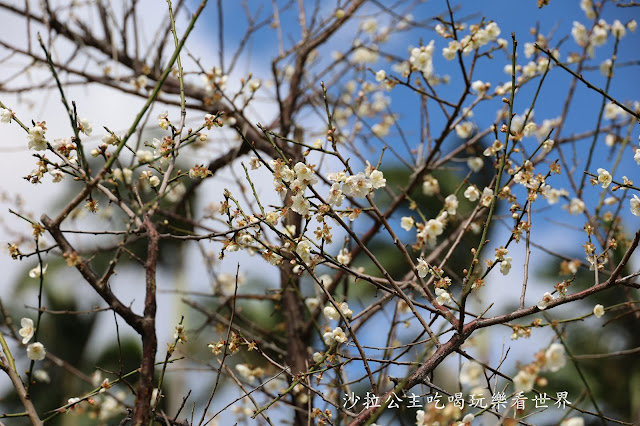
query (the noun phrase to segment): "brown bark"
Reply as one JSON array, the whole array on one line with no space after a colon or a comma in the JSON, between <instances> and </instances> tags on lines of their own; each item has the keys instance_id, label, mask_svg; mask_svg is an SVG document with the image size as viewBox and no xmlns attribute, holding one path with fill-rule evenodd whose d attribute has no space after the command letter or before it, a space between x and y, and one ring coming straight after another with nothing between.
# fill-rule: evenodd
<instances>
[{"instance_id":1,"label":"brown bark","mask_svg":"<svg viewBox=\"0 0 640 426\"><path fill-rule=\"evenodd\" d=\"M151 401L154 385L153 381L154 377L155 359L157 348L157 339L155 331L156 301L156 270L158 255L158 233L150 219L147 215L144 224L148 234L148 251L146 265L146 287L144 316L142 322L142 359L132 422L133 426L141 426L149 424Z\"/></svg>"}]
</instances>

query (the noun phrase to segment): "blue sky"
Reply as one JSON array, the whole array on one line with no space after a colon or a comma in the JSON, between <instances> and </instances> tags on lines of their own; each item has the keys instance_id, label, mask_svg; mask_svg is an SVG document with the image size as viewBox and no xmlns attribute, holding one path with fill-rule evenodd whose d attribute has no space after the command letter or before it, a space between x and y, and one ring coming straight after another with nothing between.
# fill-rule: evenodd
<instances>
[{"instance_id":1,"label":"blue sky","mask_svg":"<svg viewBox=\"0 0 640 426\"><path fill-rule=\"evenodd\" d=\"M552 46L565 38L560 48L561 57L580 50L569 34L574 20L589 26L589 21L579 7L579 1L551 1L548 6L538 9L535 1L490 0L482 2L452 2L456 19L465 18L466 23L478 23L482 17L496 21L501 29L501 37L507 40L511 49L511 35L513 31L519 43L518 64L524 65L529 61L523 55L524 43L534 41L528 30L538 26L542 34L554 34ZM460 92L460 75L457 61L446 61L439 52L448 43L428 28L415 28L409 32L392 33L387 43L381 45L381 50L409 59L408 47L427 43L434 38L436 42L434 65L437 74L451 76L450 85L437 87L438 93L450 100L455 100ZM237 71L245 75L249 72L266 79L271 78L271 59L278 53L278 35L274 29L264 26L246 47L247 56L239 61ZM560 115L571 78L566 72L557 68L549 73L535 109L535 122ZM579 85L562 136L593 128L602 96ZM368 18L379 16L380 8L369 4L359 10L354 19L318 50L320 66L329 62L333 52L351 44L357 32L359 23ZM399 115L399 123L409 137L418 137L420 129L417 125L418 96L403 88L397 88L387 95L392 98L391 109ZM224 5L225 59L227 64L246 28L241 2L231 2ZM218 64L217 19L215 3L211 2L196 30L201 40L208 40L208 54L200 56L211 66ZM609 92L620 101L639 99L640 85L636 77L637 65L617 69ZM510 80L510 76L504 73L503 68L510 61L503 52L496 52L492 61L484 59L479 62L473 78L491 82L493 87ZM433 0L419 3L411 13L416 21L432 28L437 22L429 18L446 12L446 2ZM281 12L282 31L286 48L299 39L300 29L297 19L297 7ZM614 38L610 37L605 45L597 48L592 71L586 71L582 74L598 87L604 87L605 78L597 69L601 61L611 56ZM495 114L502 104L499 96L475 109L474 121L483 129L495 119ZM634 33L629 32L619 45L617 64L632 59L640 39L640 30ZM609 24L618 18L624 23L635 17L640 18L637 8L618 8L608 3L602 16ZM521 113L529 106L537 81L524 87L515 102L515 112ZM269 18L273 10L270 2L254 1L249 6L259 21ZM391 65L380 56L379 62L370 65L371 70L384 69L391 74ZM622 161L620 175L627 174L631 177L634 172L629 161ZM392 132L384 141L393 146L400 146L399 134ZM314 127L323 126L318 118L300 117L300 121ZM439 133L436 107L431 106L431 111L435 111L432 132ZM329 91L338 96L344 87L335 84ZM330 16L332 7L325 7L321 13L324 18ZM590 142L585 140L578 148L582 154ZM374 81L372 73L364 73L367 81ZM388 19L382 18L379 23L381 27L388 24ZM597 157L606 157L607 151L597 152ZM399 7L396 13L404 14L405 10Z\"/></svg>"}]
</instances>

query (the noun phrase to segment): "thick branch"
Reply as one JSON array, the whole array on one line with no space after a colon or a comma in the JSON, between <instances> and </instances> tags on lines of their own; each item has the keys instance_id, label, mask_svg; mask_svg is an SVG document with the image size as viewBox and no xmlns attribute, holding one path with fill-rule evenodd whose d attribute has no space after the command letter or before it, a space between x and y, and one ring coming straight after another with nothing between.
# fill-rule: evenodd
<instances>
[{"instance_id":1,"label":"thick branch","mask_svg":"<svg viewBox=\"0 0 640 426\"><path fill-rule=\"evenodd\" d=\"M142 358L132 424L136 426L143 426L149 424L151 399L154 385L154 375L155 359L157 348L157 340L155 326L155 320L157 307L156 300L156 271L158 255L158 232L147 215L144 222L148 237L148 248L146 266L146 288L144 314L142 322Z\"/></svg>"},{"instance_id":2,"label":"thick branch","mask_svg":"<svg viewBox=\"0 0 640 426\"><path fill-rule=\"evenodd\" d=\"M20 399L31 422L35 426L41 426L44 424L39 417L35 408L26 390L22 381L18 375L17 372L12 369L2 351L0 351L0 368L6 372L10 379Z\"/></svg>"},{"instance_id":3,"label":"thick branch","mask_svg":"<svg viewBox=\"0 0 640 426\"><path fill-rule=\"evenodd\" d=\"M115 296L110 287L106 282L102 282L96 273L92 270L91 266L87 260L80 258L75 265L76 268L103 300L135 330L141 335L143 332L143 318L135 314L130 308L126 306ZM64 256L73 256L77 255L76 250L71 245L60 230L58 225L50 218L46 215L42 215L41 220L62 251Z\"/></svg>"}]
</instances>

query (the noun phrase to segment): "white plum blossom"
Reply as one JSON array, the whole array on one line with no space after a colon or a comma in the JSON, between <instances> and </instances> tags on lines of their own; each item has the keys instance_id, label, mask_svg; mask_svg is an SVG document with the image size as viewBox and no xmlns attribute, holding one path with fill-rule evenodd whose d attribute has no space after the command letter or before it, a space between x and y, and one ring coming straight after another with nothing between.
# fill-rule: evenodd
<instances>
[{"instance_id":1,"label":"white plum blossom","mask_svg":"<svg viewBox=\"0 0 640 426\"><path fill-rule=\"evenodd\" d=\"M323 285L326 287L327 286L331 285L333 281L332 277L328 274L323 274L318 277L318 281Z\"/></svg>"},{"instance_id":2,"label":"white plum blossom","mask_svg":"<svg viewBox=\"0 0 640 426\"><path fill-rule=\"evenodd\" d=\"M266 213L265 218L266 222L272 225L276 225L278 222L280 217L280 213L277 211L270 211Z\"/></svg>"},{"instance_id":3,"label":"white plum blossom","mask_svg":"<svg viewBox=\"0 0 640 426\"><path fill-rule=\"evenodd\" d=\"M478 385L480 381L484 376L484 369L481 364L473 361L463 363L459 375L459 379L460 383L464 385L468 385L472 387Z\"/></svg>"},{"instance_id":4,"label":"white plum blossom","mask_svg":"<svg viewBox=\"0 0 640 426\"><path fill-rule=\"evenodd\" d=\"M21 327L18 332L21 337L23 337L22 344L26 344L30 341L34 334L35 330L34 323L32 319L28 318L21 318Z\"/></svg>"},{"instance_id":5,"label":"white plum blossom","mask_svg":"<svg viewBox=\"0 0 640 426\"><path fill-rule=\"evenodd\" d=\"M336 258L340 264L346 265L349 264L351 260L351 256L349 250L345 248L343 248L339 253Z\"/></svg>"},{"instance_id":6,"label":"white plum blossom","mask_svg":"<svg viewBox=\"0 0 640 426\"><path fill-rule=\"evenodd\" d=\"M425 78L431 77L433 73L433 59L434 43L433 39L427 46L422 46L418 48L413 48L410 53L411 53L409 60L409 62L413 69L422 72Z\"/></svg>"},{"instance_id":7,"label":"white plum blossom","mask_svg":"<svg viewBox=\"0 0 640 426\"><path fill-rule=\"evenodd\" d=\"M397 24L396 28L401 31L407 29L407 28L414 20L414 18L412 14L406 14Z\"/></svg>"},{"instance_id":8,"label":"white plum blossom","mask_svg":"<svg viewBox=\"0 0 640 426\"><path fill-rule=\"evenodd\" d=\"M545 369L550 371L555 372L559 370L566 365L565 349L563 345L559 343L552 343L545 353Z\"/></svg>"},{"instance_id":9,"label":"white plum blossom","mask_svg":"<svg viewBox=\"0 0 640 426\"><path fill-rule=\"evenodd\" d=\"M599 46L603 45L606 41L608 36L606 26L600 25L596 25L593 29L590 38L591 43L595 46Z\"/></svg>"},{"instance_id":10,"label":"white plum blossom","mask_svg":"<svg viewBox=\"0 0 640 426\"><path fill-rule=\"evenodd\" d=\"M478 172L483 169L484 164L484 160L480 157L471 157L467 159L467 166L474 172Z\"/></svg>"},{"instance_id":11,"label":"white plum blossom","mask_svg":"<svg viewBox=\"0 0 640 426\"><path fill-rule=\"evenodd\" d=\"M46 150L47 146L46 140L44 136L45 130L41 125L36 125L29 130L28 141L29 139L28 148L33 149L37 151L41 151Z\"/></svg>"},{"instance_id":12,"label":"white plum blossom","mask_svg":"<svg viewBox=\"0 0 640 426\"><path fill-rule=\"evenodd\" d=\"M282 256L279 255L269 250L266 250L262 255L264 259L268 261L271 265L279 265L281 264L283 260Z\"/></svg>"},{"instance_id":13,"label":"white plum blossom","mask_svg":"<svg viewBox=\"0 0 640 426\"><path fill-rule=\"evenodd\" d=\"M80 398L76 397L71 397L73 398L68 398L67 403L67 404L71 410L77 407L77 404L81 402L82 401ZM157 389L154 389L155 395L152 393L153 396L152 396L151 400L154 400L156 394L157 396Z\"/></svg>"},{"instance_id":14,"label":"white plum blossom","mask_svg":"<svg viewBox=\"0 0 640 426\"><path fill-rule=\"evenodd\" d=\"M532 390L535 383L536 375L529 372L525 369L520 370L513 380L516 392L529 392Z\"/></svg>"},{"instance_id":15,"label":"white plum blossom","mask_svg":"<svg viewBox=\"0 0 640 426\"><path fill-rule=\"evenodd\" d=\"M630 209L632 214L640 217L640 198L638 198L638 196L634 194L633 196L634 197L630 199Z\"/></svg>"},{"instance_id":16,"label":"white plum blossom","mask_svg":"<svg viewBox=\"0 0 640 426\"><path fill-rule=\"evenodd\" d=\"M296 248L296 252L302 259L305 263L310 263L311 248L311 244L310 242L306 240L302 240L302 241L298 243Z\"/></svg>"},{"instance_id":17,"label":"white plum blossom","mask_svg":"<svg viewBox=\"0 0 640 426\"><path fill-rule=\"evenodd\" d=\"M530 136L534 134L537 128L537 125L533 122L528 122L524 127L522 131L524 136Z\"/></svg>"},{"instance_id":18,"label":"white plum blossom","mask_svg":"<svg viewBox=\"0 0 640 426\"><path fill-rule=\"evenodd\" d=\"M328 318L330 320L339 320L340 316L338 312L333 306L329 305L324 308L323 311L324 316Z\"/></svg>"},{"instance_id":19,"label":"white plum blossom","mask_svg":"<svg viewBox=\"0 0 640 426\"><path fill-rule=\"evenodd\" d=\"M448 60L453 60L456 56L457 53L460 49L460 44L457 40L453 40L449 42L448 46L442 49L442 53L444 58Z\"/></svg>"},{"instance_id":20,"label":"white plum blossom","mask_svg":"<svg viewBox=\"0 0 640 426\"><path fill-rule=\"evenodd\" d=\"M237 279L235 274L226 273L218 274L217 279L216 287L222 295L229 296L233 296L236 290L236 282L238 287L244 285L245 281L244 275L239 275Z\"/></svg>"},{"instance_id":21,"label":"white plum blossom","mask_svg":"<svg viewBox=\"0 0 640 426\"><path fill-rule=\"evenodd\" d=\"M451 302L451 297L449 293L445 290L441 288L436 288L435 290L436 298L436 302L439 304L443 305Z\"/></svg>"},{"instance_id":22,"label":"white plum blossom","mask_svg":"<svg viewBox=\"0 0 640 426\"><path fill-rule=\"evenodd\" d=\"M439 183L437 179L436 179L431 175L426 175L422 186L422 190L425 195L430 196L434 195L434 194L439 192Z\"/></svg>"},{"instance_id":23,"label":"white plum blossom","mask_svg":"<svg viewBox=\"0 0 640 426\"><path fill-rule=\"evenodd\" d=\"M496 139L492 144L492 145L488 147L483 151L483 155L486 156L490 156L495 155L501 150L502 150L504 146L500 140Z\"/></svg>"},{"instance_id":24,"label":"white plum blossom","mask_svg":"<svg viewBox=\"0 0 640 426\"><path fill-rule=\"evenodd\" d=\"M48 266L48 265L48 264L41 268L41 264L36 267L30 270L28 274L30 278L39 278L46 273Z\"/></svg>"},{"instance_id":25,"label":"white plum blossom","mask_svg":"<svg viewBox=\"0 0 640 426\"><path fill-rule=\"evenodd\" d=\"M150 145L154 148L153 154L154 158L159 158L159 162L163 165L168 163L170 155L168 151L172 149L171 143L169 143L165 138L164 142L154 137Z\"/></svg>"},{"instance_id":26,"label":"white plum blossom","mask_svg":"<svg viewBox=\"0 0 640 426\"><path fill-rule=\"evenodd\" d=\"M371 103L371 109L375 112L379 113L387 109L391 102L390 98L385 96L379 92L375 92L373 95L373 99ZM395 123L396 117L391 115L387 115L383 117L382 125L388 128ZM372 169L369 165L367 169ZM373 86L371 90L374 90Z\"/></svg>"},{"instance_id":27,"label":"white plum blossom","mask_svg":"<svg viewBox=\"0 0 640 426\"><path fill-rule=\"evenodd\" d=\"M383 176L382 172L378 170L373 170L370 175L369 178L374 189L378 189L386 186L386 180Z\"/></svg>"},{"instance_id":28,"label":"white plum blossom","mask_svg":"<svg viewBox=\"0 0 640 426\"><path fill-rule=\"evenodd\" d=\"M568 193L566 190L553 188L547 184L542 187L542 194L549 204L550 205L556 204L559 200L560 196L567 195Z\"/></svg>"},{"instance_id":29,"label":"white plum blossom","mask_svg":"<svg viewBox=\"0 0 640 426\"><path fill-rule=\"evenodd\" d=\"M240 375L241 376L245 379L251 382L255 380L256 378L252 371L252 369L246 364L238 364L234 367Z\"/></svg>"},{"instance_id":30,"label":"white plum blossom","mask_svg":"<svg viewBox=\"0 0 640 426\"><path fill-rule=\"evenodd\" d=\"M455 215L459 204L458 200L455 194L450 194L445 198L444 203L444 207L448 214L452 216Z\"/></svg>"},{"instance_id":31,"label":"white plum blossom","mask_svg":"<svg viewBox=\"0 0 640 426\"><path fill-rule=\"evenodd\" d=\"M539 126L537 132L537 136L542 140L548 136L553 128L555 128L560 122L559 118L552 119L543 119L541 124Z\"/></svg>"},{"instance_id":32,"label":"white plum blossom","mask_svg":"<svg viewBox=\"0 0 640 426\"><path fill-rule=\"evenodd\" d=\"M57 169L51 169L50 168L49 173L52 177L52 182L57 183L61 181L65 177L65 173L61 171L62 170L55 168Z\"/></svg>"},{"instance_id":33,"label":"white plum blossom","mask_svg":"<svg viewBox=\"0 0 640 426\"><path fill-rule=\"evenodd\" d=\"M340 183L334 183L331 187L327 196L326 200L329 205L336 206L340 206L344 200L345 196L342 192Z\"/></svg>"},{"instance_id":34,"label":"white plum blossom","mask_svg":"<svg viewBox=\"0 0 640 426\"><path fill-rule=\"evenodd\" d=\"M590 19L594 19L596 16L595 11L593 7L593 1L591 0L581 0L580 3L580 8L584 11L587 18Z\"/></svg>"},{"instance_id":35,"label":"white plum blossom","mask_svg":"<svg viewBox=\"0 0 640 426\"><path fill-rule=\"evenodd\" d=\"M261 165L261 163L258 157L251 157L249 163L251 169L254 170L258 169Z\"/></svg>"},{"instance_id":36,"label":"white plum blossom","mask_svg":"<svg viewBox=\"0 0 640 426\"><path fill-rule=\"evenodd\" d=\"M296 225L292 224L290 225L286 225L285 228L285 234L290 237L292 237L296 232Z\"/></svg>"},{"instance_id":37,"label":"white plum blossom","mask_svg":"<svg viewBox=\"0 0 640 426\"><path fill-rule=\"evenodd\" d=\"M338 306L340 311L345 318L351 319L353 315L353 311L349 308L347 302L341 302Z\"/></svg>"},{"instance_id":38,"label":"white plum blossom","mask_svg":"<svg viewBox=\"0 0 640 426\"><path fill-rule=\"evenodd\" d=\"M5 123L10 123L12 118L12 114L13 114L11 110L3 108L0 108L0 122Z\"/></svg>"},{"instance_id":39,"label":"white plum blossom","mask_svg":"<svg viewBox=\"0 0 640 426\"><path fill-rule=\"evenodd\" d=\"M276 180L280 179L285 182L291 182L295 177L295 172L288 167L288 166L284 164L280 161L275 160L271 160L270 165L275 172L275 176Z\"/></svg>"},{"instance_id":40,"label":"white plum blossom","mask_svg":"<svg viewBox=\"0 0 640 426\"><path fill-rule=\"evenodd\" d=\"M507 81L507 82L503 84L496 87L495 92L496 95L502 96L511 91L512 86L512 82L511 81ZM517 92L517 87L516 89L516 94Z\"/></svg>"},{"instance_id":41,"label":"white plum blossom","mask_svg":"<svg viewBox=\"0 0 640 426\"><path fill-rule=\"evenodd\" d=\"M524 77L528 77L529 78L535 76L536 73L538 69L538 65L535 61L530 61L529 63L525 65L522 69L522 73Z\"/></svg>"},{"instance_id":42,"label":"white plum blossom","mask_svg":"<svg viewBox=\"0 0 640 426\"><path fill-rule=\"evenodd\" d=\"M379 56L375 46L371 45L373 46L368 47L360 46L356 47L353 52L352 60L356 63L364 64L365 63L373 63L377 62Z\"/></svg>"},{"instance_id":43,"label":"white plum blossom","mask_svg":"<svg viewBox=\"0 0 640 426\"><path fill-rule=\"evenodd\" d=\"M571 33L577 45L583 47L588 43L588 33L586 27L582 24L574 20Z\"/></svg>"},{"instance_id":44,"label":"white plum blossom","mask_svg":"<svg viewBox=\"0 0 640 426\"><path fill-rule=\"evenodd\" d=\"M455 126L455 131L458 137L462 139L468 139L472 134L474 130L474 126L472 122L466 121Z\"/></svg>"},{"instance_id":45,"label":"white plum blossom","mask_svg":"<svg viewBox=\"0 0 640 426\"><path fill-rule=\"evenodd\" d=\"M481 197L481 204L485 207L490 207L494 197L493 190L487 187L486 186L483 190Z\"/></svg>"},{"instance_id":46,"label":"white plum blossom","mask_svg":"<svg viewBox=\"0 0 640 426\"><path fill-rule=\"evenodd\" d=\"M550 152L553 149L555 142L553 139L548 139L542 143L542 150L546 153Z\"/></svg>"},{"instance_id":47,"label":"white plum blossom","mask_svg":"<svg viewBox=\"0 0 640 426\"><path fill-rule=\"evenodd\" d=\"M92 125L87 118L82 118L78 123L78 130L85 134L85 135L90 136L92 132Z\"/></svg>"},{"instance_id":48,"label":"white plum blossom","mask_svg":"<svg viewBox=\"0 0 640 426\"><path fill-rule=\"evenodd\" d=\"M342 328L338 327L337 328L333 330L333 340L339 343L343 343L347 341L347 337Z\"/></svg>"},{"instance_id":49,"label":"white plum blossom","mask_svg":"<svg viewBox=\"0 0 640 426\"><path fill-rule=\"evenodd\" d=\"M137 155L138 160L141 164L144 163L148 163L152 161L154 157L152 152L150 151L141 149L136 152L136 157Z\"/></svg>"},{"instance_id":50,"label":"white plum blossom","mask_svg":"<svg viewBox=\"0 0 640 426\"><path fill-rule=\"evenodd\" d=\"M634 160L639 166L640 164L640 148L636 148L634 156Z\"/></svg>"},{"instance_id":51,"label":"white plum blossom","mask_svg":"<svg viewBox=\"0 0 640 426\"><path fill-rule=\"evenodd\" d=\"M118 141L114 134L108 133L106 134L104 134L101 139L103 143L107 144L108 145L117 145L118 143Z\"/></svg>"},{"instance_id":52,"label":"white plum blossom","mask_svg":"<svg viewBox=\"0 0 640 426\"><path fill-rule=\"evenodd\" d=\"M584 202L578 198L572 198L568 206L568 212L573 215L577 215L583 213L586 207Z\"/></svg>"},{"instance_id":53,"label":"white plum blossom","mask_svg":"<svg viewBox=\"0 0 640 426\"><path fill-rule=\"evenodd\" d=\"M135 78L130 79L129 83L138 91L142 89L146 89L146 87L148 83L148 78L146 75L142 74Z\"/></svg>"},{"instance_id":54,"label":"white plum blossom","mask_svg":"<svg viewBox=\"0 0 640 426\"><path fill-rule=\"evenodd\" d=\"M598 180L601 184L603 189L604 188L608 188L612 181L612 177L608 171L602 168L598 168L597 170L598 176Z\"/></svg>"},{"instance_id":55,"label":"white plum blossom","mask_svg":"<svg viewBox=\"0 0 640 426\"><path fill-rule=\"evenodd\" d=\"M292 197L292 204L291 209L302 216L308 216L310 207L310 202L305 198L302 192L300 192Z\"/></svg>"},{"instance_id":56,"label":"white plum blossom","mask_svg":"<svg viewBox=\"0 0 640 426\"><path fill-rule=\"evenodd\" d=\"M237 234L236 239L238 243L242 246L249 246L253 243L254 239L252 235L246 232L242 231Z\"/></svg>"},{"instance_id":57,"label":"white plum blossom","mask_svg":"<svg viewBox=\"0 0 640 426\"><path fill-rule=\"evenodd\" d=\"M514 69L512 64L510 63L505 65L504 64L503 71L504 73L510 75L514 73ZM518 68L518 66L516 66L516 71Z\"/></svg>"},{"instance_id":58,"label":"white plum blossom","mask_svg":"<svg viewBox=\"0 0 640 426\"><path fill-rule=\"evenodd\" d=\"M402 217L401 220L401 226L404 230L408 231L414 227L415 221L413 218L414 217Z\"/></svg>"},{"instance_id":59,"label":"white plum blossom","mask_svg":"<svg viewBox=\"0 0 640 426\"><path fill-rule=\"evenodd\" d=\"M543 310L547 308L549 304L555 300L555 298L551 293L547 292L545 292L542 298L537 304L538 309Z\"/></svg>"},{"instance_id":60,"label":"white plum blossom","mask_svg":"<svg viewBox=\"0 0 640 426\"><path fill-rule=\"evenodd\" d=\"M508 275L509 272L511 268L511 264L512 258L507 256L500 262L500 272L504 275Z\"/></svg>"},{"instance_id":61,"label":"white plum blossom","mask_svg":"<svg viewBox=\"0 0 640 426\"><path fill-rule=\"evenodd\" d=\"M443 233L444 226L442 222L438 219L437 218L435 219L431 219L426 223L424 228L422 232L423 232L429 236L437 237Z\"/></svg>"},{"instance_id":62,"label":"white plum blossom","mask_svg":"<svg viewBox=\"0 0 640 426\"><path fill-rule=\"evenodd\" d=\"M294 171L297 178L307 185L313 185L319 182L312 169L303 163L299 162L294 165Z\"/></svg>"},{"instance_id":63,"label":"white plum blossom","mask_svg":"<svg viewBox=\"0 0 640 426\"><path fill-rule=\"evenodd\" d=\"M487 88L484 82L480 80L475 80L471 85L472 90L473 90L478 93L484 93L487 89Z\"/></svg>"},{"instance_id":64,"label":"white plum blossom","mask_svg":"<svg viewBox=\"0 0 640 426\"><path fill-rule=\"evenodd\" d=\"M159 127L164 130L166 130L169 128L170 122L168 118L168 111L164 111L164 112L160 114L157 116L158 122Z\"/></svg>"},{"instance_id":65,"label":"white plum blossom","mask_svg":"<svg viewBox=\"0 0 640 426\"><path fill-rule=\"evenodd\" d=\"M562 421L559 426L583 426L585 425L584 420L582 417L572 417Z\"/></svg>"},{"instance_id":66,"label":"white plum blossom","mask_svg":"<svg viewBox=\"0 0 640 426\"><path fill-rule=\"evenodd\" d=\"M410 65L408 61L404 61L400 62L397 62L392 65L392 70L397 73L403 76L403 77L407 77L409 75L411 66Z\"/></svg>"},{"instance_id":67,"label":"white plum blossom","mask_svg":"<svg viewBox=\"0 0 640 426\"><path fill-rule=\"evenodd\" d=\"M51 379L49 375L46 370L40 369L39 369L34 371L33 376L36 381L43 383L50 383Z\"/></svg>"},{"instance_id":68,"label":"white plum blossom","mask_svg":"<svg viewBox=\"0 0 640 426\"><path fill-rule=\"evenodd\" d=\"M257 91L260 87L261 86L261 82L260 79L254 79L256 78L249 80L247 84L248 88L253 92Z\"/></svg>"},{"instance_id":69,"label":"white plum blossom","mask_svg":"<svg viewBox=\"0 0 640 426\"><path fill-rule=\"evenodd\" d=\"M356 175L354 175L347 177L343 185L342 190L345 194L359 198L365 198L368 193L370 192L373 187L371 181L367 179L364 173L360 172Z\"/></svg>"},{"instance_id":70,"label":"white plum blossom","mask_svg":"<svg viewBox=\"0 0 640 426\"><path fill-rule=\"evenodd\" d=\"M39 361L44 359L46 355L46 351L44 346L41 342L36 342L28 345L27 350L27 355L29 359L35 361Z\"/></svg>"},{"instance_id":71,"label":"white plum blossom","mask_svg":"<svg viewBox=\"0 0 640 426\"><path fill-rule=\"evenodd\" d=\"M534 55L536 50L535 45L535 44L530 42L526 42L524 45L524 50L525 56L526 58L530 58Z\"/></svg>"},{"instance_id":72,"label":"white plum blossom","mask_svg":"<svg viewBox=\"0 0 640 426\"><path fill-rule=\"evenodd\" d=\"M604 306L600 304L596 304L593 310L593 314L598 318L602 317L604 314L605 313Z\"/></svg>"},{"instance_id":73,"label":"white plum blossom","mask_svg":"<svg viewBox=\"0 0 640 426\"><path fill-rule=\"evenodd\" d=\"M378 26L377 22L375 18L370 18L363 21L360 25L360 29L365 32L370 34L374 34L377 30Z\"/></svg>"},{"instance_id":74,"label":"white plum blossom","mask_svg":"<svg viewBox=\"0 0 640 426\"><path fill-rule=\"evenodd\" d=\"M386 78L386 71L384 70L380 70L376 72L375 78L377 82L381 82L385 80Z\"/></svg>"},{"instance_id":75,"label":"white plum blossom","mask_svg":"<svg viewBox=\"0 0 640 426\"><path fill-rule=\"evenodd\" d=\"M617 105L613 103L608 103L605 107L604 113L604 117L609 120L614 120L619 117L624 117L625 113L623 109Z\"/></svg>"},{"instance_id":76,"label":"white plum blossom","mask_svg":"<svg viewBox=\"0 0 640 426\"><path fill-rule=\"evenodd\" d=\"M72 150L73 146L70 138L56 138L51 144L52 147L56 150Z\"/></svg>"},{"instance_id":77,"label":"white plum blossom","mask_svg":"<svg viewBox=\"0 0 640 426\"><path fill-rule=\"evenodd\" d=\"M332 345L334 343L342 343L346 342L347 338L344 332L341 327L337 327L332 331L323 333L324 342L328 345Z\"/></svg>"},{"instance_id":78,"label":"white plum blossom","mask_svg":"<svg viewBox=\"0 0 640 426\"><path fill-rule=\"evenodd\" d=\"M113 172L113 174L114 178L120 181L122 181L129 185L130 184L132 183L132 173L133 173L131 169L125 168L124 169L116 168Z\"/></svg>"},{"instance_id":79,"label":"white plum blossom","mask_svg":"<svg viewBox=\"0 0 640 426\"><path fill-rule=\"evenodd\" d=\"M320 304L320 300L319 299L314 297L315 298L306 298L305 300L305 304L309 311L313 312L319 305Z\"/></svg>"},{"instance_id":80,"label":"white plum blossom","mask_svg":"<svg viewBox=\"0 0 640 426\"><path fill-rule=\"evenodd\" d=\"M417 272L418 270L418 275L422 278L424 278L427 274L429 270L429 267L427 262L422 258L418 258L418 264L416 267Z\"/></svg>"},{"instance_id":81,"label":"white plum blossom","mask_svg":"<svg viewBox=\"0 0 640 426\"><path fill-rule=\"evenodd\" d=\"M496 22L490 22L485 26L485 30L487 33L489 40L494 41L497 39L501 32L500 28L499 27Z\"/></svg>"},{"instance_id":82,"label":"white plum blossom","mask_svg":"<svg viewBox=\"0 0 640 426\"><path fill-rule=\"evenodd\" d=\"M464 195L469 201L474 202L478 200L480 196L480 192L479 191L475 185L471 185L464 191Z\"/></svg>"},{"instance_id":83,"label":"white plum blossom","mask_svg":"<svg viewBox=\"0 0 640 426\"><path fill-rule=\"evenodd\" d=\"M599 67L601 74L605 76L606 77L608 77L612 75L612 60L610 59L606 59L601 63Z\"/></svg>"},{"instance_id":84,"label":"white plum blossom","mask_svg":"<svg viewBox=\"0 0 640 426\"><path fill-rule=\"evenodd\" d=\"M379 137L383 137L387 135L389 131L389 127L385 125L380 123L375 123L371 128L373 134Z\"/></svg>"},{"instance_id":85,"label":"white plum blossom","mask_svg":"<svg viewBox=\"0 0 640 426\"><path fill-rule=\"evenodd\" d=\"M528 177L524 170L519 170L514 176L514 182L518 183L526 187L530 182L529 183Z\"/></svg>"}]
</instances>

